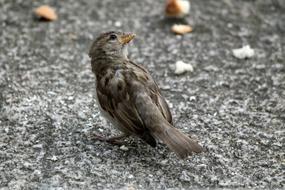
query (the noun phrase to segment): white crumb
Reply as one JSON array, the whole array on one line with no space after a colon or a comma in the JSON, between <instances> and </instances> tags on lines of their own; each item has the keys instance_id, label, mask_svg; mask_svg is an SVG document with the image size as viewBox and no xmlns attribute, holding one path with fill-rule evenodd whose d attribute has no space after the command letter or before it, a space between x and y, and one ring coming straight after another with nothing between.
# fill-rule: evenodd
<instances>
[{"instance_id":1,"label":"white crumb","mask_svg":"<svg viewBox=\"0 0 285 190\"><path fill-rule=\"evenodd\" d=\"M239 59L244 59L253 57L255 53L254 50L255 49L252 49L249 45L245 45L247 46L243 46L242 48L237 49L233 49L232 51L234 56Z\"/></svg>"},{"instance_id":2,"label":"white crumb","mask_svg":"<svg viewBox=\"0 0 285 190\"><path fill-rule=\"evenodd\" d=\"M135 176L131 174L127 177L130 179L133 179L134 177Z\"/></svg>"},{"instance_id":3,"label":"white crumb","mask_svg":"<svg viewBox=\"0 0 285 190\"><path fill-rule=\"evenodd\" d=\"M123 24L119 21L117 21L114 23L115 27L121 27L122 25Z\"/></svg>"},{"instance_id":4,"label":"white crumb","mask_svg":"<svg viewBox=\"0 0 285 190\"><path fill-rule=\"evenodd\" d=\"M174 73L180 75L178 74L182 74L189 71L189 72L193 72L193 70L194 70L192 65L190 64L188 64L182 61L177 61L175 65L175 69Z\"/></svg>"},{"instance_id":5,"label":"white crumb","mask_svg":"<svg viewBox=\"0 0 285 190\"><path fill-rule=\"evenodd\" d=\"M190 96L189 100L192 101L196 101L196 97L194 96Z\"/></svg>"}]
</instances>

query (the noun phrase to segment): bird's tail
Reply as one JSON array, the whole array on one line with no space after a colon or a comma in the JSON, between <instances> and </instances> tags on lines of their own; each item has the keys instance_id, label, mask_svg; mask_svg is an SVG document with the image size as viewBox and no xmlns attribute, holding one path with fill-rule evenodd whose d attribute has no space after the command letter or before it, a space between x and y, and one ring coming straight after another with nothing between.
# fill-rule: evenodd
<instances>
[{"instance_id":1,"label":"bird's tail","mask_svg":"<svg viewBox=\"0 0 285 190\"><path fill-rule=\"evenodd\" d=\"M141 119L143 120L146 127L149 131L152 136L160 140L164 143L181 158L185 158L189 155L192 155L193 152L198 153L202 152L203 148L194 140L184 134L177 129L172 126L163 116L157 106L153 102L149 95L145 93L145 90L137 88L139 87L138 85L133 87L138 92L140 92L140 95L136 94L132 94L136 107Z\"/></svg>"},{"instance_id":2,"label":"bird's tail","mask_svg":"<svg viewBox=\"0 0 285 190\"><path fill-rule=\"evenodd\" d=\"M159 126L160 130L158 130L152 133L154 137L160 140L164 143L174 152L182 159L188 156L192 155L193 152L198 153L202 152L203 150L202 146L200 145L194 140L184 134L177 129L172 126L168 123L164 122L164 126Z\"/></svg>"}]
</instances>

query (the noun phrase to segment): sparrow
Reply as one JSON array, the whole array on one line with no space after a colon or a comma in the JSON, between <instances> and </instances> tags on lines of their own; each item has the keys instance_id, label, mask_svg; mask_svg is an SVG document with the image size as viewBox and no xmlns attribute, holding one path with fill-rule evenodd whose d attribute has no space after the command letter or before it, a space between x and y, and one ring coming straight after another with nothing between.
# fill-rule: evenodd
<instances>
[{"instance_id":1,"label":"sparrow","mask_svg":"<svg viewBox=\"0 0 285 190\"><path fill-rule=\"evenodd\" d=\"M96 79L96 93L97 103L102 115L118 129L122 132L122 135L108 138L97 136L97 139L109 142L115 142L129 136L136 136L154 148L157 144L157 140L161 141L166 145L181 158L185 158L194 152L199 154L204 149L193 139L184 134L173 126L172 116L168 104L162 95L158 86L149 73L144 67L135 63L128 58L128 54L127 47L128 43L134 39L135 34L110 31L99 35L90 48L89 55L91 59L91 67Z\"/></svg>"}]
</instances>

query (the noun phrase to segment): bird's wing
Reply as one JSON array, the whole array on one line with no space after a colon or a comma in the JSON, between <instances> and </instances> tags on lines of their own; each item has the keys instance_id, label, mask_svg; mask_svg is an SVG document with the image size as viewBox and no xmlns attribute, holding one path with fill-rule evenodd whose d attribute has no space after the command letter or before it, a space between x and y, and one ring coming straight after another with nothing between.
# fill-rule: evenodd
<instances>
[{"instance_id":1,"label":"bird's wing","mask_svg":"<svg viewBox=\"0 0 285 190\"><path fill-rule=\"evenodd\" d=\"M130 101L130 97L128 93L125 88L126 88L124 84L120 84L116 79L112 78L106 80L110 80L106 83L105 82L105 87L103 87L102 82L98 81L96 88L98 98L101 108L109 114L114 120L118 120L122 125L122 126L126 128L124 132L137 133L140 131L144 128L144 125L139 116L135 108Z\"/></svg>"},{"instance_id":2,"label":"bird's wing","mask_svg":"<svg viewBox=\"0 0 285 190\"><path fill-rule=\"evenodd\" d=\"M127 82L125 81L125 77L123 72L113 70L108 73L110 74L105 74L101 79L97 80L96 90L99 103L102 109L109 114L109 116L113 118L119 125L119 129L128 134L136 134L152 146L156 146L156 141L150 134L148 128L145 127L144 123L139 115L135 106L131 99L131 89L127 86Z\"/></svg>"},{"instance_id":3,"label":"bird's wing","mask_svg":"<svg viewBox=\"0 0 285 190\"><path fill-rule=\"evenodd\" d=\"M135 71L137 76L143 80L148 88L149 92L148 93L152 100L159 109L162 114L167 121L171 124L173 124L172 117L169 107L166 101L162 95L158 86L152 78L148 71L144 68L143 67L132 62L130 62L131 66L133 67Z\"/></svg>"}]
</instances>

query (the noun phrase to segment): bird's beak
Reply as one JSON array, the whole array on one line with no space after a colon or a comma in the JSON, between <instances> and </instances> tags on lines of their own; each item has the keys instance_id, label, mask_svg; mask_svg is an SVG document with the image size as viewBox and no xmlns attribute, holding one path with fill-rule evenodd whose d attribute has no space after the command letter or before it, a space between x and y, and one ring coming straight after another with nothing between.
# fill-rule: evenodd
<instances>
[{"instance_id":1,"label":"bird's beak","mask_svg":"<svg viewBox=\"0 0 285 190\"><path fill-rule=\"evenodd\" d=\"M119 37L119 39L120 43L124 45L128 43L133 39L134 39L136 35L131 33L127 34L124 34Z\"/></svg>"}]
</instances>

